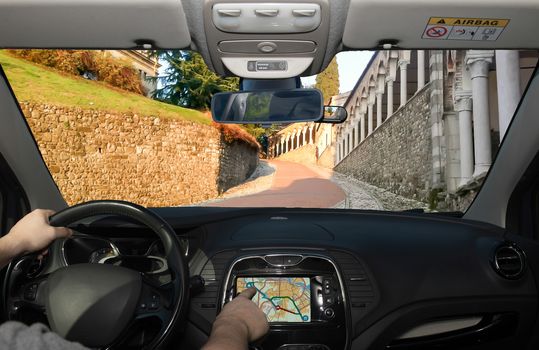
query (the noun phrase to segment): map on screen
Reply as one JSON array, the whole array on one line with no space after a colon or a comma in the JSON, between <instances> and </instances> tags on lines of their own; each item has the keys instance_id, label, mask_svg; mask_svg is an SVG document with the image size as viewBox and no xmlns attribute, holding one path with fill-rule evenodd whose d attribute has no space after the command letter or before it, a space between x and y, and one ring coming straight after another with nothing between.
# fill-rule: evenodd
<instances>
[{"instance_id":1,"label":"map on screen","mask_svg":"<svg viewBox=\"0 0 539 350\"><path fill-rule=\"evenodd\" d=\"M311 300L310 279L305 277L243 277L236 280L236 290L239 294L243 290L253 287L258 291L252 299L266 315L268 322L310 322L311 318Z\"/></svg>"}]
</instances>

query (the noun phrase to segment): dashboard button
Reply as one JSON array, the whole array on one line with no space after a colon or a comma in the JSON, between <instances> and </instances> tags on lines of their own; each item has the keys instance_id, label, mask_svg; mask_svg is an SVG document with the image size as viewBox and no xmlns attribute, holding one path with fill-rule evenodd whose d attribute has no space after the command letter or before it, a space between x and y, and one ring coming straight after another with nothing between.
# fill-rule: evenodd
<instances>
[{"instance_id":1,"label":"dashboard button","mask_svg":"<svg viewBox=\"0 0 539 350\"><path fill-rule=\"evenodd\" d=\"M27 287L25 291L24 292L24 299L31 301L33 301L36 299L37 291L37 284L34 283Z\"/></svg>"},{"instance_id":2,"label":"dashboard button","mask_svg":"<svg viewBox=\"0 0 539 350\"><path fill-rule=\"evenodd\" d=\"M331 308L326 308L324 311L324 315L328 318L333 318L334 316L334 310Z\"/></svg>"},{"instance_id":3,"label":"dashboard button","mask_svg":"<svg viewBox=\"0 0 539 350\"><path fill-rule=\"evenodd\" d=\"M284 256L283 259L283 264L286 266L291 266L296 265L301 262L302 258L302 256L292 255L288 255L290 256Z\"/></svg>"}]
</instances>

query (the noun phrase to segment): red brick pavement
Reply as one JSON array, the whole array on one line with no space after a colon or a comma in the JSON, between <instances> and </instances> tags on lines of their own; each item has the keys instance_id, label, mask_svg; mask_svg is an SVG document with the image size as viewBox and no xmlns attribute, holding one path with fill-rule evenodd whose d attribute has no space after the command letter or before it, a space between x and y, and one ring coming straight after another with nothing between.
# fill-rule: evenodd
<instances>
[{"instance_id":1,"label":"red brick pavement","mask_svg":"<svg viewBox=\"0 0 539 350\"><path fill-rule=\"evenodd\" d=\"M229 207L287 207L328 208L336 205L345 199L345 194L339 186L305 166L297 163L283 161L273 160L269 162L276 168L271 188L265 191L250 195L229 199L216 203L208 204L208 206Z\"/></svg>"}]
</instances>

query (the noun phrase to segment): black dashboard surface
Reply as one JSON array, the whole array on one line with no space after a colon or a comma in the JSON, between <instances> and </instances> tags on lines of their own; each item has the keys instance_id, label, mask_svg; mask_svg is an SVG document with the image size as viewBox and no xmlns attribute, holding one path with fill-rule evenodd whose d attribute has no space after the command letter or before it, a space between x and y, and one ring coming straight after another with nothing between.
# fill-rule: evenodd
<instances>
[{"instance_id":1,"label":"black dashboard surface","mask_svg":"<svg viewBox=\"0 0 539 350\"><path fill-rule=\"evenodd\" d=\"M427 214L346 210L281 209L277 208L251 209L215 208L160 208L152 209L170 223L180 236L190 238L190 275L201 275L207 279L205 292L192 296L188 327L184 336L186 349L199 347L210 332L212 323L219 310L226 272L234 260L246 255L278 253L314 253L326 256L335 261L345 279L359 271L366 276L371 288L366 303L352 303L351 294L354 288L346 281L347 296L350 300L348 307L348 347L353 349L418 348L434 344L439 348L486 348L502 348L511 344L511 348L524 348L536 326L537 302L537 289L534 275L538 246L494 226L447 216ZM467 338L454 333L443 334L461 343L429 343L436 338L422 338L420 343L401 341L398 337L410 329L432 321L468 316L495 319L499 316L504 319L503 327L479 334L480 341L469 334ZM507 280L494 271L492 259L495 249L508 240L518 243L528 258L528 265L525 272L519 279ZM113 218L101 218L84 224L80 228L90 233L98 234L106 231L111 238L151 235L136 224Z\"/></svg>"}]
</instances>

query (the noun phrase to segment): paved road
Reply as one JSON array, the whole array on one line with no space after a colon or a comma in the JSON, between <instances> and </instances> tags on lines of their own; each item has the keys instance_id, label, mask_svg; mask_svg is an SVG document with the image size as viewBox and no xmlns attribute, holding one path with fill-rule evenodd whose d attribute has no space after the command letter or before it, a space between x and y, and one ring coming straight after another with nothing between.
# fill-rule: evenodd
<instances>
[{"instance_id":1,"label":"paved road","mask_svg":"<svg viewBox=\"0 0 539 350\"><path fill-rule=\"evenodd\" d=\"M270 189L255 194L234 198L224 200L219 202L205 204L209 206L230 207L277 207L330 208L337 205L345 200L345 194L340 187L319 173L312 170L308 167L297 163L275 160L269 161L276 169L272 184Z\"/></svg>"}]
</instances>

